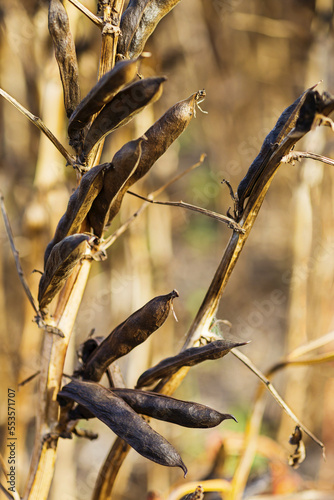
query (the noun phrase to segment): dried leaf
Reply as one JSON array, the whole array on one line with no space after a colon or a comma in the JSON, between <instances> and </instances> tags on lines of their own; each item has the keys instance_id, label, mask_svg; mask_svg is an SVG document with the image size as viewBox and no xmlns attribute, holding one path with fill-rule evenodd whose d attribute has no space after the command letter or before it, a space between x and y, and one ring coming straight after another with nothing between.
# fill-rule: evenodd
<instances>
[{"instance_id":1,"label":"dried leaf","mask_svg":"<svg viewBox=\"0 0 334 500\"><path fill-rule=\"evenodd\" d=\"M62 404L67 404L67 398L71 399L84 407L92 413L100 420L106 424L116 435L123 439L139 453L143 456L161 465L173 467L180 467L186 476L187 470L180 456L170 443L155 431L122 399L116 396L105 388L95 383L74 380L67 384L58 395L58 401Z\"/></svg>"},{"instance_id":2,"label":"dried leaf","mask_svg":"<svg viewBox=\"0 0 334 500\"><path fill-rule=\"evenodd\" d=\"M189 124L194 115L196 103L204 97L203 90L193 94L188 98L175 104L148 129L142 137L143 141L141 145L142 152L140 160L135 171L128 180L112 203L110 208L108 225L113 219L117 214L120 208L124 195L129 188L146 174L158 159L181 134Z\"/></svg>"},{"instance_id":3,"label":"dried leaf","mask_svg":"<svg viewBox=\"0 0 334 500\"><path fill-rule=\"evenodd\" d=\"M294 451L289 457L288 462L290 466L297 469L300 465L306 458L306 453L305 446L302 440L302 432L299 426L296 426L294 431L292 435L290 436L289 443L296 446Z\"/></svg>"},{"instance_id":4,"label":"dried leaf","mask_svg":"<svg viewBox=\"0 0 334 500\"><path fill-rule=\"evenodd\" d=\"M128 5L122 16L120 27L122 35L119 40L117 49L118 53L127 58L131 59L140 55L148 38L152 34L160 20L173 9L173 7L181 0L130 0Z\"/></svg>"},{"instance_id":5,"label":"dried leaf","mask_svg":"<svg viewBox=\"0 0 334 500\"><path fill-rule=\"evenodd\" d=\"M140 80L128 86L116 94L114 98L104 107L92 124L84 141L82 153L80 159L83 164L86 160L88 155L95 145L108 134L117 128L126 124L138 113L149 104L153 103L158 100L162 92L162 85L166 78L164 77L153 77Z\"/></svg>"},{"instance_id":6,"label":"dried leaf","mask_svg":"<svg viewBox=\"0 0 334 500\"><path fill-rule=\"evenodd\" d=\"M83 370L83 378L87 380L99 381L110 364L117 359L125 355L138 345L143 342L164 323L168 316L173 299L179 295L174 289L171 293L156 297L135 312L122 323L114 329L111 333L95 350L89 358Z\"/></svg>"},{"instance_id":7,"label":"dried leaf","mask_svg":"<svg viewBox=\"0 0 334 500\"><path fill-rule=\"evenodd\" d=\"M39 284L39 289L38 298L40 309L43 310L53 299L60 290L78 262L80 261L90 248L89 240L91 240L91 236L86 234L75 234L65 238L54 246L47 261L44 273L41 277Z\"/></svg>"},{"instance_id":8,"label":"dried leaf","mask_svg":"<svg viewBox=\"0 0 334 500\"><path fill-rule=\"evenodd\" d=\"M139 62L137 58L136 60L118 62L113 69L105 74L97 83L80 103L76 108L69 119L68 132L70 139L74 138L78 131L82 130L89 122L92 116L100 111L105 105L109 103L112 99L123 87L134 79L138 71Z\"/></svg>"},{"instance_id":9,"label":"dried leaf","mask_svg":"<svg viewBox=\"0 0 334 500\"><path fill-rule=\"evenodd\" d=\"M55 48L55 54L59 69L63 88L65 109L68 117L70 117L80 101L80 92L77 61L75 47L69 24L68 16L65 8L60 0L49 0L48 26Z\"/></svg>"},{"instance_id":10,"label":"dried leaf","mask_svg":"<svg viewBox=\"0 0 334 500\"><path fill-rule=\"evenodd\" d=\"M110 392L123 399L136 413L142 414L160 420L191 428L209 428L217 426L223 421L227 419L235 419L231 414L223 414L207 406L198 403L185 401L157 393L132 389L114 388ZM92 418L80 410L83 408L79 406L70 413L70 419L87 418Z\"/></svg>"},{"instance_id":11,"label":"dried leaf","mask_svg":"<svg viewBox=\"0 0 334 500\"><path fill-rule=\"evenodd\" d=\"M247 344L247 342L235 342L227 340L218 340L201 347L194 347L187 349L172 357L166 358L155 366L145 371L139 378L137 382L137 387L147 386L164 377L170 376L178 371L182 366L193 366L206 360L211 360L220 358L229 353L231 349Z\"/></svg>"},{"instance_id":12,"label":"dried leaf","mask_svg":"<svg viewBox=\"0 0 334 500\"><path fill-rule=\"evenodd\" d=\"M114 200L117 200L119 196L123 196L124 187L128 179L137 167L141 156L141 145L143 138L138 139L127 143L114 155L112 162L112 168L108 169L105 175L102 189L94 201L88 215L89 222L95 234L100 238L109 220L109 212L111 204Z\"/></svg>"},{"instance_id":13,"label":"dried leaf","mask_svg":"<svg viewBox=\"0 0 334 500\"><path fill-rule=\"evenodd\" d=\"M59 242L65 237L78 232L82 223L86 217L92 205L94 200L101 190L103 186L104 174L112 167L111 163L104 163L89 170L82 178L80 184L71 196L65 213L61 218L57 226L54 237L47 246L44 257L44 267L45 267L51 251L55 244Z\"/></svg>"}]
</instances>

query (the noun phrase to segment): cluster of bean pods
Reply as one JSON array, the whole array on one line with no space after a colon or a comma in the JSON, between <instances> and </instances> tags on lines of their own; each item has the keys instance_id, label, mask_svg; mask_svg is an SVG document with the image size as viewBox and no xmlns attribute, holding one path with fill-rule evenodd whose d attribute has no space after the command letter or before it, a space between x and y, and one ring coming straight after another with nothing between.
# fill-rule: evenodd
<instances>
[{"instance_id":1,"label":"cluster of bean pods","mask_svg":"<svg viewBox=\"0 0 334 500\"><path fill-rule=\"evenodd\" d=\"M49 28L55 48L55 53L62 81L70 144L76 152L76 164L81 176L79 185L70 197L64 214L59 221L52 239L45 250L44 271L40 280L38 297L40 310L44 313L80 260L90 255L97 248L105 230L119 211L126 191L147 173L159 158L189 125L195 113L196 105L205 95L204 91L196 92L172 106L140 137L125 144L114 156L111 161L88 168L95 148L104 137L127 123L144 108L160 98L165 80L164 76L144 78L138 76L141 54L147 40L161 20L180 0L130 0L121 19L121 34L117 48L118 56L116 65L102 77L84 98L80 100L78 68L74 44L65 7L60 0L49 0ZM155 297L113 329L109 336L88 339L82 346L80 364L69 383L58 393L58 400L67 422L96 417L102 421L143 456L162 465L180 467L186 475L187 470L178 452L140 416L144 415L187 427L207 428L215 426L227 419L234 419L232 415L222 413L198 403L179 400L150 391L118 388L113 384L109 390L98 383L112 363L142 343L164 323L170 312L173 301L179 294L174 290L168 294ZM243 344L220 340L203 347L187 349L175 357L166 359L139 377L137 387L143 387L174 373L182 366L191 366L208 359L217 359L227 354L232 348Z\"/></svg>"}]
</instances>

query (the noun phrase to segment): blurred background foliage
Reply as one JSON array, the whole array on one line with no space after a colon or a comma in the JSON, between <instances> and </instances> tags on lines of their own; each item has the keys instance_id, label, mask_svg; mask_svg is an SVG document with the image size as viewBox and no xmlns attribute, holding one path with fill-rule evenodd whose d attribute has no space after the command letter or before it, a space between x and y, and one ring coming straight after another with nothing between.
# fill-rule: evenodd
<instances>
[{"instance_id":1,"label":"blurred background foliage","mask_svg":"<svg viewBox=\"0 0 334 500\"><path fill-rule=\"evenodd\" d=\"M177 173L196 163L203 152L207 154L204 164L170 187L159 198L185 201L225 214L231 202L227 188L220 183L225 177L235 190L281 112L308 87L322 80L319 88L334 93L333 0L183 0L159 25L146 46L153 56L142 63L143 76L164 75L168 77L161 99L136 117L130 124L108 136L101 161L108 161L125 142L142 134L168 107L203 87L208 95L195 120L134 190L145 195L161 186ZM334 173L331 166L308 161L294 165L282 165L267 195L257 221L221 302L217 319L226 319L233 325L217 324L218 331L229 338L252 341L243 351L264 371L296 347L333 330ZM120 322L154 296L177 289L181 296L173 303L179 322L171 317L159 332L119 363L130 388L146 367L177 351L204 296L231 233L223 224L176 207L150 206L108 251L108 261L94 264L68 352L66 370L70 372L76 361L76 351L94 327L96 335L106 335ZM4 100L0 101L1 188L5 199L22 264L34 296L37 292L39 276L33 269L41 270L44 250L76 184L75 173L36 128ZM307 458L298 471L288 471L284 460L292 450L287 441L295 426L268 396L258 454L252 474L258 480L248 494L264 491L283 493L311 488L333 489L334 447L334 366L329 363L312 367L288 368L273 380L301 420L326 442L327 462L322 461L320 450L307 440ZM61 84L47 25L48 1L2 0L0 11L0 86L42 119L64 145L67 141ZM235 462L240 451L245 422L252 409L258 380L231 355L214 363L209 362L192 369L175 396L200 402L235 415L240 423L227 422L212 431L185 429L159 422L153 425L177 447L189 469L189 480L198 481L208 473L221 442L225 447L225 458L219 474L227 478L233 475ZM4 228L1 222L0 359L2 401L6 400L7 390L39 369L42 333L32 321L32 312L19 282ZM51 499L89 499L98 470L114 438L110 431L96 420L81 424L100 433L97 442L78 440L61 441ZM180 481L178 472L151 463L131 452L121 471L113 498L131 499L144 498L148 490L166 493L174 481ZM100 43L99 30L70 4L65 2L76 44L83 98L96 81ZM17 392L19 489L26 479L33 437L38 378ZM333 131L324 127L309 134L297 148L334 157ZM128 195L110 233L128 218L143 202ZM0 414L1 436L5 439L6 409L3 403ZM95 12L95 1L85 0L85 5Z\"/></svg>"}]
</instances>

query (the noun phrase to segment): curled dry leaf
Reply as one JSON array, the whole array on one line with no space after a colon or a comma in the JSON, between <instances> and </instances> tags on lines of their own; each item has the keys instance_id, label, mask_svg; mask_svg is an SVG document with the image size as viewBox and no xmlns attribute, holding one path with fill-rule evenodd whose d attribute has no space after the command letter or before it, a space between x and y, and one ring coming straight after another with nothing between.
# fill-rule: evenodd
<instances>
[{"instance_id":1,"label":"curled dry leaf","mask_svg":"<svg viewBox=\"0 0 334 500\"><path fill-rule=\"evenodd\" d=\"M65 8L60 0L49 0L48 25L55 49L55 55L59 68L63 88L65 109L68 117L70 117L80 101L80 92L77 61L75 47L69 24L68 16Z\"/></svg>"},{"instance_id":2,"label":"curled dry leaf","mask_svg":"<svg viewBox=\"0 0 334 500\"><path fill-rule=\"evenodd\" d=\"M146 41L153 32L160 21L180 0L130 0L128 5L122 16L120 27L122 35L119 39L117 49L118 53L127 58L131 59L140 55L144 48Z\"/></svg>"},{"instance_id":3,"label":"curled dry leaf","mask_svg":"<svg viewBox=\"0 0 334 500\"><path fill-rule=\"evenodd\" d=\"M303 461L305 460L306 456L306 452L304 443L302 440L302 432L299 426L296 426L294 431L292 435L290 436L289 443L296 446L294 451L289 457L288 462L290 466L294 468L298 468Z\"/></svg>"},{"instance_id":4,"label":"curled dry leaf","mask_svg":"<svg viewBox=\"0 0 334 500\"><path fill-rule=\"evenodd\" d=\"M291 133L298 136L303 135L310 130L316 117L317 111L317 104L320 99L320 94L311 87L300 96L295 102L285 109L279 118L275 126L266 137L259 153L249 168L246 175L239 184L237 191L237 199L236 218L240 220L243 210L245 199L249 197L269 161L271 156L279 147L287 137Z\"/></svg>"},{"instance_id":5,"label":"curled dry leaf","mask_svg":"<svg viewBox=\"0 0 334 500\"><path fill-rule=\"evenodd\" d=\"M97 197L96 197L88 214L88 220L95 234L100 238L109 220L109 212L111 203L119 197L124 190L124 187L128 179L137 167L141 156L141 145L143 138L138 139L127 143L114 155L112 162L112 168L108 169L104 177L103 187Z\"/></svg>"},{"instance_id":6,"label":"curled dry leaf","mask_svg":"<svg viewBox=\"0 0 334 500\"><path fill-rule=\"evenodd\" d=\"M198 403L185 401L157 393L132 389L113 388L112 393L121 398L137 413L142 414L160 420L191 428L209 428L217 426L223 421L227 419L235 419L231 414L223 414L207 406ZM69 415L71 419L88 418L92 418L83 411L83 407L78 406Z\"/></svg>"},{"instance_id":7,"label":"curled dry leaf","mask_svg":"<svg viewBox=\"0 0 334 500\"><path fill-rule=\"evenodd\" d=\"M200 91L193 94L188 98L177 103L166 111L145 133L142 137L143 141L141 144L141 157L137 167L134 172L123 186L118 195L112 202L110 208L108 225L113 219L117 214L120 208L124 195L129 188L146 174L158 159L181 134L189 124L194 115L196 103L203 98L203 93Z\"/></svg>"},{"instance_id":8,"label":"curled dry leaf","mask_svg":"<svg viewBox=\"0 0 334 500\"><path fill-rule=\"evenodd\" d=\"M125 85L129 83L135 78L138 71L139 61L138 59L135 60L118 62L113 69L105 74L89 92L76 108L69 119L68 132L70 139L76 136L77 132L83 129L89 122L92 116L100 111Z\"/></svg>"},{"instance_id":9,"label":"curled dry leaf","mask_svg":"<svg viewBox=\"0 0 334 500\"><path fill-rule=\"evenodd\" d=\"M98 382L110 364L117 359L125 355L138 345L145 341L148 337L162 325L168 317L173 299L178 296L178 292L174 290L171 293L156 297L135 312L122 323L115 328L111 333L94 351L87 361L82 374L84 379Z\"/></svg>"},{"instance_id":10,"label":"curled dry leaf","mask_svg":"<svg viewBox=\"0 0 334 500\"><path fill-rule=\"evenodd\" d=\"M147 386L160 379L172 375L184 366L193 366L206 360L218 359L229 353L231 349L247 344L247 342L235 342L227 340L218 340L201 347L192 347L181 352L177 355L163 360L155 366L145 371L139 378L137 382L137 387Z\"/></svg>"},{"instance_id":11,"label":"curled dry leaf","mask_svg":"<svg viewBox=\"0 0 334 500\"><path fill-rule=\"evenodd\" d=\"M101 190L103 186L103 181L105 173L111 168L111 163L104 163L89 170L82 178L80 184L71 196L65 213L61 218L57 226L54 237L47 246L44 257L44 266L46 266L50 253L55 244L59 242L65 237L78 232L82 223L86 217L91 207L94 200Z\"/></svg>"},{"instance_id":12,"label":"curled dry leaf","mask_svg":"<svg viewBox=\"0 0 334 500\"><path fill-rule=\"evenodd\" d=\"M92 124L84 141L82 153L80 159L83 164L86 160L88 155L95 145L108 134L117 128L126 124L138 113L149 104L153 103L158 100L162 93L162 86L166 78L164 77L153 77L140 80L128 86L116 94L114 98L104 107Z\"/></svg>"},{"instance_id":13,"label":"curled dry leaf","mask_svg":"<svg viewBox=\"0 0 334 500\"><path fill-rule=\"evenodd\" d=\"M44 310L60 290L78 262L84 257L90 249L90 244L91 236L86 234L75 234L65 238L54 246L47 261L44 273L42 275L39 284L38 298L40 310Z\"/></svg>"},{"instance_id":14,"label":"curled dry leaf","mask_svg":"<svg viewBox=\"0 0 334 500\"><path fill-rule=\"evenodd\" d=\"M103 422L118 436L123 439L141 455L161 465L173 467L180 467L186 476L187 469L179 454L169 442L150 427L125 401L103 387L95 383L73 380L70 384L66 385L58 395L58 400L60 404L66 405L69 398L84 407L96 417Z\"/></svg>"}]
</instances>

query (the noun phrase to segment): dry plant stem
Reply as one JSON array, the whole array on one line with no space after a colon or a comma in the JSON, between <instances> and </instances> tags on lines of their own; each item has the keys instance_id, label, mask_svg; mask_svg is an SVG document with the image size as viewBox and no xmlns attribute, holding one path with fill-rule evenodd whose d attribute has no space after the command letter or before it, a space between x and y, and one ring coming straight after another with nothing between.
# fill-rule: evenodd
<instances>
[{"instance_id":1,"label":"dry plant stem","mask_svg":"<svg viewBox=\"0 0 334 500\"><path fill-rule=\"evenodd\" d=\"M302 159L310 159L318 161L334 166L334 160L325 156L309 152L293 151L292 151L284 157L283 156L282 161L283 163L287 163L295 161L299 161Z\"/></svg>"},{"instance_id":2,"label":"dry plant stem","mask_svg":"<svg viewBox=\"0 0 334 500\"><path fill-rule=\"evenodd\" d=\"M0 483L0 491L2 491L6 497L7 498L11 500L20 500L20 498L19 494L15 491L14 490L13 495L9 494L8 490Z\"/></svg>"},{"instance_id":3,"label":"dry plant stem","mask_svg":"<svg viewBox=\"0 0 334 500\"><path fill-rule=\"evenodd\" d=\"M282 361L276 365L270 370L270 374L274 374L277 371L285 367L290 366L305 366L317 364L321 364L325 362L329 362L334 360L334 351L332 351L327 353L316 356L312 358L306 359L297 359L299 360L289 359L289 358Z\"/></svg>"},{"instance_id":4,"label":"dry plant stem","mask_svg":"<svg viewBox=\"0 0 334 500\"><path fill-rule=\"evenodd\" d=\"M27 282L24 275L20 261L19 257L19 253L16 249L15 245L12 231L6 209L5 207L3 194L0 191L0 197L1 209L5 225L6 230L12 251L15 261L16 267L20 280L28 299L37 315L38 313L38 308L32 295Z\"/></svg>"},{"instance_id":5,"label":"dry plant stem","mask_svg":"<svg viewBox=\"0 0 334 500\"><path fill-rule=\"evenodd\" d=\"M334 341L334 331L332 331L328 333L305 344L291 351L287 358L287 359L291 360L301 356L321 347L329 343Z\"/></svg>"},{"instance_id":6,"label":"dry plant stem","mask_svg":"<svg viewBox=\"0 0 334 500\"><path fill-rule=\"evenodd\" d=\"M40 383L40 405L37 418L37 430L29 476L24 499L35 500L47 500L54 471L58 438L57 434L58 414L58 405L56 397L60 387L66 352L76 317L86 285L92 261L82 260L65 285L60 295L54 317L54 323L64 334L64 338L61 339L50 334L46 334L43 349ZM114 66L114 59L110 57L117 49L112 45L117 42L117 38L103 36L99 75L101 77ZM110 5L103 5L104 19L109 19L109 13L112 9ZM100 154L91 158L88 168L92 168L99 160ZM115 4L119 5L120 1L116 0Z\"/></svg>"},{"instance_id":7,"label":"dry plant stem","mask_svg":"<svg viewBox=\"0 0 334 500\"><path fill-rule=\"evenodd\" d=\"M68 281L60 295L54 318L54 324L64 332L64 339L48 333L45 334L43 349L40 382L40 390L41 398L37 416L37 432L27 488L24 498L40 500L47 499L54 471L54 467L58 438L56 433L58 421L58 405L56 399L57 394L60 388L64 362L67 349L71 334L89 274L90 264L89 260L84 260Z\"/></svg>"},{"instance_id":8,"label":"dry plant stem","mask_svg":"<svg viewBox=\"0 0 334 500\"><path fill-rule=\"evenodd\" d=\"M108 249L129 227L133 222L149 205L149 201L144 202L140 208L131 216L113 233L104 241L101 247L104 250ZM171 185L193 170L201 165L206 157L206 155L202 154L198 162L194 164L189 167L183 172L174 177L162 186L148 195L149 200L153 199L160 194Z\"/></svg>"},{"instance_id":9,"label":"dry plant stem","mask_svg":"<svg viewBox=\"0 0 334 500\"><path fill-rule=\"evenodd\" d=\"M25 385L31 381L40 374L40 370L39 370L33 374L25 379L19 383L18 384L18 388L19 388Z\"/></svg>"},{"instance_id":10,"label":"dry plant stem","mask_svg":"<svg viewBox=\"0 0 334 500\"><path fill-rule=\"evenodd\" d=\"M147 198L128 190L127 193L139 198L149 203L163 205L174 206L184 208L193 211L197 212L225 223L231 228L238 232L243 233L244 231L234 220L229 217L225 216L209 210L181 201L174 202L172 201L154 201L153 199Z\"/></svg>"},{"instance_id":11,"label":"dry plant stem","mask_svg":"<svg viewBox=\"0 0 334 500\"><path fill-rule=\"evenodd\" d=\"M92 500L107 500L111 499L111 489L115 481L116 477L123 462L131 448L125 441L118 437L117 437L100 471L95 487L92 498Z\"/></svg>"},{"instance_id":12,"label":"dry plant stem","mask_svg":"<svg viewBox=\"0 0 334 500\"><path fill-rule=\"evenodd\" d=\"M0 94L17 109L33 123L40 131L44 133L62 155L66 159L67 163L73 166L75 165L75 160L74 156L70 155L64 147L46 126L42 120L38 117L34 115L30 112L23 106L6 92L0 88Z\"/></svg>"},{"instance_id":13,"label":"dry plant stem","mask_svg":"<svg viewBox=\"0 0 334 500\"><path fill-rule=\"evenodd\" d=\"M242 452L233 475L233 478L231 482L231 489L225 500L241 500L246 485L257 448L257 442L266 402L264 396L266 392L265 390L265 386L261 384L258 388L255 398L255 403L252 411L248 419L244 435L244 439Z\"/></svg>"},{"instance_id":14,"label":"dry plant stem","mask_svg":"<svg viewBox=\"0 0 334 500\"><path fill-rule=\"evenodd\" d=\"M249 358L235 348L230 352L236 357L250 369L265 385L276 401L285 411L296 424L316 443L321 447L323 452L323 456L325 457L325 448L323 443L308 429L302 424L298 418L284 401L273 386L270 381L261 371L257 369L255 365L251 362ZM317 362L328 361L332 359L326 359ZM303 364L311 364L305 361ZM286 366L282 362L282 367ZM294 364L298 363L296 360Z\"/></svg>"},{"instance_id":15,"label":"dry plant stem","mask_svg":"<svg viewBox=\"0 0 334 500\"><path fill-rule=\"evenodd\" d=\"M87 8L77 0L69 0L70 4L71 3L79 10L85 15L95 24L100 28L102 29L103 25L102 21L99 17L94 14Z\"/></svg>"},{"instance_id":16,"label":"dry plant stem","mask_svg":"<svg viewBox=\"0 0 334 500\"><path fill-rule=\"evenodd\" d=\"M119 26L121 18L121 13L123 8L124 0L110 0L107 2L99 2L103 8L103 12L101 52L98 79L100 79L109 71L113 68L115 64L117 44L120 31ZM90 158L89 161L91 166L97 165L100 161L104 144L104 139L102 139L97 146L95 146L90 154ZM95 120L93 116L91 120Z\"/></svg>"},{"instance_id":17,"label":"dry plant stem","mask_svg":"<svg viewBox=\"0 0 334 500\"><path fill-rule=\"evenodd\" d=\"M259 434L265 406L265 386L261 384L258 388L255 398L255 403L251 414L246 425L245 436L242 453L233 476L231 493L226 500L237 500L241 499L247 482L256 451L257 439ZM270 379L276 372L290 364L297 365L309 365L333 360L333 352L323 355L317 356L308 360L290 360L296 350L288 354L288 357L275 365L268 371L266 375L261 375L261 380L268 386L266 380L270 383ZM297 349L302 354L318 347L324 342L330 342L333 338L333 333L330 333ZM232 353L238 357L239 350L235 349Z\"/></svg>"}]
</instances>

